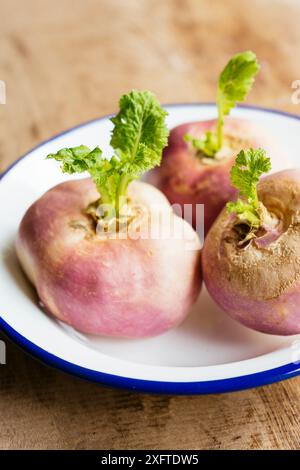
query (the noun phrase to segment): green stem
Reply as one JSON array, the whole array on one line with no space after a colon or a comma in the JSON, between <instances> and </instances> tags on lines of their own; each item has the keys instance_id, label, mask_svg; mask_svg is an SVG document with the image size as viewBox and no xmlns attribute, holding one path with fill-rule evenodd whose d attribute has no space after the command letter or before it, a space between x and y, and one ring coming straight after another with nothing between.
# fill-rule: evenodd
<instances>
[{"instance_id":1,"label":"green stem","mask_svg":"<svg viewBox=\"0 0 300 470\"><path fill-rule=\"evenodd\" d=\"M101 197L100 200L100 205L105 205L107 208L104 214L104 217L107 218L111 218L114 213L114 206L113 202L110 197L108 191L107 191L101 186L102 187L98 187L97 189Z\"/></svg>"},{"instance_id":2,"label":"green stem","mask_svg":"<svg viewBox=\"0 0 300 470\"><path fill-rule=\"evenodd\" d=\"M110 198L108 193L102 186L101 188L97 188L99 193L101 197L101 204L112 204L111 198Z\"/></svg>"},{"instance_id":3,"label":"green stem","mask_svg":"<svg viewBox=\"0 0 300 470\"><path fill-rule=\"evenodd\" d=\"M120 179L119 185L117 190L116 205L116 214L117 218L120 214L120 211L124 203L128 185L130 181L130 179L127 175L123 175Z\"/></svg>"}]
</instances>

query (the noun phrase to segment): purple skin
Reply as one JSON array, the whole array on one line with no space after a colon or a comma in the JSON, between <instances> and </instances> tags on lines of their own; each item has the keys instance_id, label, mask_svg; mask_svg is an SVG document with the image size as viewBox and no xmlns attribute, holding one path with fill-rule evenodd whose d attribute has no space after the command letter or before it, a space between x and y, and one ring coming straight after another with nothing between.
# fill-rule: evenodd
<instances>
[{"instance_id":1,"label":"purple skin","mask_svg":"<svg viewBox=\"0 0 300 470\"><path fill-rule=\"evenodd\" d=\"M161 223L160 228L164 231L169 220L173 221L175 234L180 235L184 229L187 238L194 241L194 249L188 250L184 238L143 239L139 237L118 239L100 238L96 235L92 219L84 211L88 204L98 199L98 194L90 178L62 183L47 192L28 209L21 223L16 243L18 257L25 272L35 287L42 302L48 312L82 332L91 334L124 337L142 337L160 334L177 325L185 318L198 295L201 287L200 252L200 243L197 235L187 223L173 213L167 200L157 189L145 183L137 182L131 183L128 189L128 194L132 201L149 210L149 218L141 220L140 228L149 220L154 225Z\"/></svg>"},{"instance_id":2,"label":"purple skin","mask_svg":"<svg viewBox=\"0 0 300 470\"><path fill-rule=\"evenodd\" d=\"M237 139L234 149L230 149L226 157L219 159L211 159L201 160L197 155L191 144L184 141L184 135L189 134L195 137L200 137L207 131L214 131L216 126L216 120L186 123L176 127L170 133L168 146L164 151L162 162L160 167L153 171L151 182L161 190L167 197L171 204L179 204L183 210L184 204L192 204L192 225L196 229L196 204L204 204L204 221L205 233L207 233L212 224L227 202L235 197L237 191L230 184L230 170L239 151L251 147L256 148L263 147L272 158L272 168L276 170L280 168L279 164L282 159L282 153L278 152L278 147L269 135L251 121L234 118L226 118L224 128L224 135Z\"/></svg>"},{"instance_id":3,"label":"purple skin","mask_svg":"<svg viewBox=\"0 0 300 470\"><path fill-rule=\"evenodd\" d=\"M237 234L232 228L236 219L224 209L214 224L205 240L202 257L203 279L210 294L217 304L234 319L248 327L266 333L280 335L291 335L300 333L300 227L299 223L300 205L300 170L285 170L268 176L262 179L258 186L258 192L259 198L270 212L276 215L278 219L277 226L260 238L255 239L245 248L237 247Z\"/></svg>"}]
</instances>

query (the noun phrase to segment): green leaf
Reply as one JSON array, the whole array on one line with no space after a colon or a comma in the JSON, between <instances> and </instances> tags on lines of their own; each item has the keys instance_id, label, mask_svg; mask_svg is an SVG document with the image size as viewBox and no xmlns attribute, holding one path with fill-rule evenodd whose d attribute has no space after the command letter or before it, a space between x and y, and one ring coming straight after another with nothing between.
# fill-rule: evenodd
<instances>
[{"instance_id":1,"label":"green leaf","mask_svg":"<svg viewBox=\"0 0 300 470\"><path fill-rule=\"evenodd\" d=\"M109 161L103 157L99 146L92 150L83 145L77 147L60 149L57 153L46 156L61 162L62 171L70 174L88 171L100 194L102 203L111 204L115 209L118 216L121 204L124 200L129 182L139 177L145 172L160 164L163 149L167 144L169 132L165 123L166 112L153 94L148 91L133 91L121 97L119 113L112 120L114 127L111 138L111 145L116 153Z\"/></svg>"},{"instance_id":2,"label":"green leaf","mask_svg":"<svg viewBox=\"0 0 300 470\"><path fill-rule=\"evenodd\" d=\"M221 73L218 81L217 100L218 115L217 128L216 132L207 131L201 139L192 138L190 139L194 148L200 151L209 157L214 157L218 151L223 147L223 135L224 117L228 115L233 107L239 102L242 102L250 91L254 82L254 78L260 68L255 54L249 50L236 55L230 60Z\"/></svg>"},{"instance_id":3,"label":"green leaf","mask_svg":"<svg viewBox=\"0 0 300 470\"><path fill-rule=\"evenodd\" d=\"M247 51L236 55L231 59L223 70L219 78L217 96L218 118L218 127L217 131L218 139L218 147L221 148L223 144L223 134L224 116L228 115L233 107L239 102L244 100L251 89L254 82L254 78L260 68L255 54L251 51Z\"/></svg>"},{"instance_id":4,"label":"green leaf","mask_svg":"<svg viewBox=\"0 0 300 470\"><path fill-rule=\"evenodd\" d=\"M61 162L61 168L64 173L72 174L77 173L89 172L101 196L103 202L109 203L113 197L113 187L116 183L112 177L114 173L113 169L114 165L114 160L109 161L104 159L102 156L102 151L97 147L91 150L86 146L82 145L81 146L70 148L64 148L60 150L55 154L49 154L46 159L54 159L57 161Z\"/></svg>"},{"instance_id":5,"label":"green leaf","mask_svg":"<svg viewBox=\"0 0 300 470\"><path fill-rule=\"evenodd\" d=\"M260 202L257 193L257 185L262 174L269 172L271 168L271 164L270 159L266 156L266 152L262 149L250 149L246 150L241 150L236 158L235 163L231 169L231 184L239 190L239 197L236 202L231 202L227 204L227 210L231 213L233 212L237 214L238 218L252 227L258 228L261 224L261 219Z\"/></svg>"},{"instance_id":6,"label":"green leaf","mask_svg":"<svg viewBox=\"0 0 300 470\"><path fill-rule=\"evenodd\" d=\"M235 213L241 222L246 222L249 226L253 227L258 228L260 224L260 218L256 211L254 210L252 205L239 199L237 202L231 202L227 203L227 209L229 213Z\"/></svg>"},{"instance_id":7,"label":"green leaf","mask_svg":"<svg viewBox=\"0 0 300 470\"><path fill-rule=\"evenodd\" d=\"M114 123L114 128L110 142L121 162L122 172L134 178L138 177L145 172L160 164L163 149L167 144L168 137L169 133L165 123L165 118L167 113L161 106L159 102L151 92L147 91L138 92L134 90L128 94L122 96L119 103L120 109L119 114L110 120Z\"/></svg>"},{"instance_id":8,"label":"green leaf","mask_svg":"<svg viewBox=\"0 0 300 470\"><path fill-rule=\"evenodd\" d=\"M259 65L255 54L250 51L245 51L247 52L240 53L234 56L228 63L222 72L219 78L217 103L221 110L223 115L228 115L230 111L237 103L244 100L251 89L254 82L254 78L259 69Z\"/></svg>"},{"instance_id":9,"label":"green leaf","mask_svg":"<svg viewBox=\"0 0 300 470\"><path fill-rule=\"evenodd\" d=\"M54 159L57 161L61 162L61 168L63 172L71 174L76 173L81 173L87 171L96 164L101 161L102 157L102 151L97 147L91 151L87 146L81 145L81 146L70 148L64 148L60 150L55 154L49 154L46 159Z\"/></svg>"},{"instance_id":10,"label":"green leaf","mask_svg":"<svg viewBox=\"0 0 300 470\"><path fill-rule=\"evenodd\" d=\"M217 141L215 133L211 132L212 131L208 131L200 138L199 139L195 138L189 134L184 135L184 140L187 142L191 142L193 147L207 156L207 157L212 158L214 157L217 151Z\"/></svg>"},{"instance_id":11,"label":"green leaf","mask_svg":"<svg viewBox=\"0 0 300 470\"><path fill-rule=\"evenodd\" d=\"M257 195L256 186L262 174L270 171L271 167L270 159L266 155L265 149L255 149L257 150L252 149L245 150L241 150L236 158L235 163L231 169L231 183L240 191L240 195L257 202Z\"/></svg>"}]
</instances>

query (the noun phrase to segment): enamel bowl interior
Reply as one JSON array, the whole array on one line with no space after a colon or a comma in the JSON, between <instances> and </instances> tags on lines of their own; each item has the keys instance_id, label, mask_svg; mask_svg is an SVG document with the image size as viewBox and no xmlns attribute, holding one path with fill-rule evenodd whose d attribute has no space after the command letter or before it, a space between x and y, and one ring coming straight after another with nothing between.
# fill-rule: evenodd
<instances>
[{"instance_id":1,"label":"enamel bowl interior","mask_svg":"<svg viewBox=\"0 0 300 470\"><path fill-rule=\"evenodd\" d=\"M44 160L46 155L62 147L75 146L83 143L92 147L100 144L106 154L111 154L109 143L111 124L107 116L74 128L45 142L24 156L3 175L0 187L1 217L0 249L2 258L0 268L0 327L14 340L34 355L50 364L85 378L106 384L146 391L174 393L197 393L222 392L256 386L289 377L299 373L300 336L283 337L271 336L250 330L233 321L216 306L203 287L197 303L181 326L158 337L139 340L117 339L84 335L48 316L41 310L34 290L23 274L17 261L14 249L14 241L20 220L30 204L52 186L69 178L60 172L58 163ZM300 120L295 116L254 108L240 107L233 112L233 116L253 119L272 132L289 157L289 162L283 157L282 168L297 166L300 153ZM217 114L212 104L166 105L169 114L167 123L171 128L183 122L212 118Z\"/></svg>"}]
</instances>

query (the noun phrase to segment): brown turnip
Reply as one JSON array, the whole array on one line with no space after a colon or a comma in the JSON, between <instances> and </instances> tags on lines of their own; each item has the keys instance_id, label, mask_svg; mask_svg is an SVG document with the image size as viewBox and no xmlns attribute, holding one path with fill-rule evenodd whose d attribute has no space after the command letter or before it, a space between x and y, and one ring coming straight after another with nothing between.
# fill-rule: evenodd
<instances>
[{"instance_id":1,"label":"brown turnip","mask_svg":"<svg viewBox=\"0 0 300 470\"><path fill-rule=\"evenodd\" d=\"M300 220L300 170L284 170L261 179L257 187L257 194L254 189L258 180L254 175L260 163L254 152L250 151L238 156L239 161L232 170L232 178L240 190L241 198L235 203L228 204L228 209L224 209L213 225L205 240L202 259L203 275L206 286L213 299L233 318L251 328L266 333L281 335L288 335L300 333Z\"/></svg>"}]
</instances>

